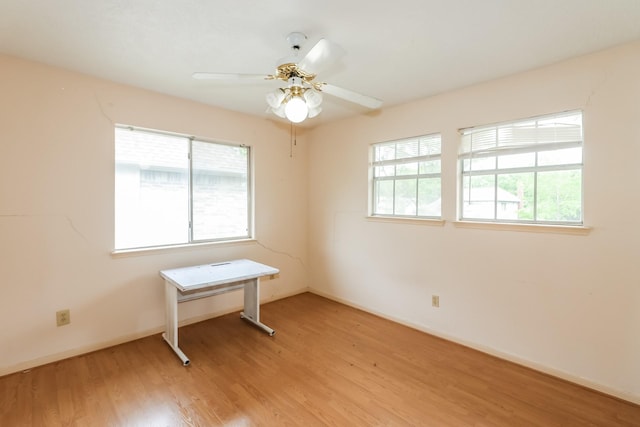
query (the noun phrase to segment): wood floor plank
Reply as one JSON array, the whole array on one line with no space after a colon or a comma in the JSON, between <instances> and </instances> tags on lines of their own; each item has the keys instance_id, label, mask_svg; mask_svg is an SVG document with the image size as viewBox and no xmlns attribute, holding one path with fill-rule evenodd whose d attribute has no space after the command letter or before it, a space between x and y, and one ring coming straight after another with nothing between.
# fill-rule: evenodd
<instances>
[{"instance_id":1,"label":"wood floor plank","mask_svg":"<svg viewBox=\"0 0 640 427\"><path fill-rule=\"evenodd\" d=\"M237 313L180 328L180 346L191 359L191 365L185 368L158 334L132 342L0 378L0 426L7 426L322 426L405 426L640 426L640 406L629 403L397 324L309 293L262 305L261 319L278 332L272 337L242 321Z\"/></svg>"}]
</instances>

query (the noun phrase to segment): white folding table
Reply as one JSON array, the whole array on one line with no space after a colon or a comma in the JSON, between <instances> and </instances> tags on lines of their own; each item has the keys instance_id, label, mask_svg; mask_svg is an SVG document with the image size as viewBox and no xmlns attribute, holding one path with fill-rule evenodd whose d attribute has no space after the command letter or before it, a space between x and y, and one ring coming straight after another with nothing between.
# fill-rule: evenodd
<instances>
[{"instance_id":1,"label":"white folding table","mask_svg":"<svg viewBox=\"0 0 640 427\"><path fill-rule=\"evenodd\" d=\"M182 361L185 367L191 362L178 346L178 303L211 296L239 289L244 289L244 310L240 315L244 319L264 330L271 336L275 334L274 330L260 322L259 311L259 282L261 277L268 276L273 276L279 273L279 269L245 259L165 270L159 271L165 282L166 329L162 336L169 345Z\"/></svg>"}]
</instances>

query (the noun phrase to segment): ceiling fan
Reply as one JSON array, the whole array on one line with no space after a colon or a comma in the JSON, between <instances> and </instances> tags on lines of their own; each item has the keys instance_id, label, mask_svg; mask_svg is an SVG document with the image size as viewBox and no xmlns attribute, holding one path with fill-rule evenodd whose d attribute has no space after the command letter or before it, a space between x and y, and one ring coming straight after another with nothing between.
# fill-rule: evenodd
<instances>
[{"instance_id":1,"label":"ceiling fan","mask_svg":"<svg viewBox=\"0 0 640 427\"><path fill-rule=\"evenodd\" d=\"M300 32L294 32L286 36L292 51L290 55L279 60L277 64L275 74L245 74L198 72L193 73L192 78L202 80L264 80L283 81L288 84L266 94L266 101L271 112L294 123L299 123L308 118L313 118L321 112L322 92L371 109L377 109L382 105L382 101L376 98L364 95L323 82L314 81L318 73L344 55L344 50L338 45L326 39L322 39L315 44L303 58L299 56L301 47L307 36Z\"/></svg>"}]
</instances>

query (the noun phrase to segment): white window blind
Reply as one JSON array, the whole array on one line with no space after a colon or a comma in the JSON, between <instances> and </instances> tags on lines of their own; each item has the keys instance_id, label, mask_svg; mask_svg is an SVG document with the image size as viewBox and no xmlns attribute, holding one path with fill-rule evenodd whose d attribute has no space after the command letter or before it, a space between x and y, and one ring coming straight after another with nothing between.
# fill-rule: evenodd
<instances>
[{"instance_id":1,"label":"white window blind","mask_svg":"<svg viewBox=\"0 0 640 427\"><path fill-rule=\"evenodd\" d=\"M582 224L582 149L583 145L582 112L572 111L486 126L476 127L462 130L462 142L459 155L461 175L460 217L465 220L565 224Z\"/></svg>"},{"instance_id":2,"label":"white window blind","mask_svg":"<svg viewBox=\"0 0 640 427\"><path fill-rule=\"evenodd\" d=\"M580 112L567 112L550 116L546 116L520 121L489 126L469 128L462 131L462 144L461 153L476 156L512 152L526 152L565 147L582 146L582 126L581 122L582 116Z\"/></svg>"}]
</instances>

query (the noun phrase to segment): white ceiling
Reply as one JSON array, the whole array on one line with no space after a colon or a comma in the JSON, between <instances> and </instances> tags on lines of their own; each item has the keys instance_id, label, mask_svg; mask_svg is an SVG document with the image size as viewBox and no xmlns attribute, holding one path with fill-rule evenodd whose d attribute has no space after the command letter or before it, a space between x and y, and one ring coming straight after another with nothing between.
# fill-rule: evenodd
<instances>
[{"instance_id":1,"label":"white ceiling","mask_svg":"<svg viewBox=\"0 0 640 427\"><path fill-rule=\"evenodd\" d=\"M196 71L227 73L274 73L277 59L290 54L285 36L292 31L301 31L309 35L303 53L324 37L342 46L347 53L339 62L319 76L318 80L384 100L383 108L513 73L538 67L640 38L640 0L327 0L323 1L293 0L268 1L259 0L1 0L0 5L0 52L66 68L136 86L266 118L280 119L266 112L265 93L277 87L277 82L230 83L192 80L191 74ZM321 115L304 123L311 126L351 115L364 113L364 109L326 95Z\"/></svg>"}]
</instances>

